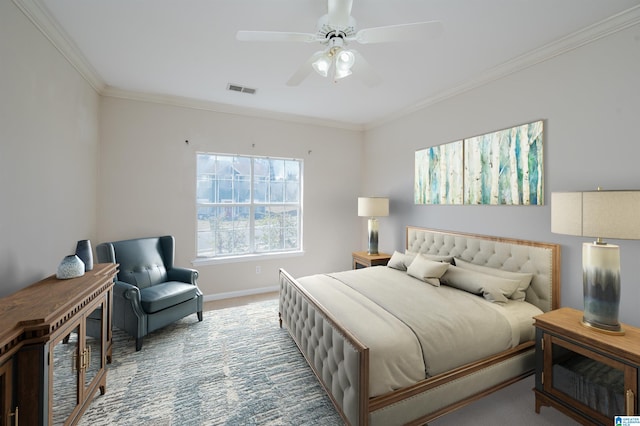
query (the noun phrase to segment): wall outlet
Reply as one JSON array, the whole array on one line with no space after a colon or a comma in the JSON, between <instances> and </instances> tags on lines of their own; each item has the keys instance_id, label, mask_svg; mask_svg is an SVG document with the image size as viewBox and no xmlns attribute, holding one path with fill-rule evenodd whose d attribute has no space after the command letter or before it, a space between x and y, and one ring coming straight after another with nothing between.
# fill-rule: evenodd
<instances>
[{"instance_id":1,"label":"wall outlet","mask_svg":"<svg viewBox=\"0 0 640 426\"><path fill-rule=\"evenodd\" d=\"M261 272L261 266L256 266L256 274L260 274Z\"/></svg>"}]
</instances>

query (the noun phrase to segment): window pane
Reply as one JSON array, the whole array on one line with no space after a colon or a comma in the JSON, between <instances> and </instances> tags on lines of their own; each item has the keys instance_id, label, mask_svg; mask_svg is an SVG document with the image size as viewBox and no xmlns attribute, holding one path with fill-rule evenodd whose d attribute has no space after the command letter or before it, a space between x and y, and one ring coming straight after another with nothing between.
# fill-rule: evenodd
<instances>
[{"instance_id":1,"label":"window pane","mask_svg":"<svg viewBox=\"0 0 640 426\"><path fill-rule=\"evenodd\" d=\"M230 202L232 198L232 178L233 180L232 165L233 160L232 157L228 157L216 156L216 165L214 177L214 193L213 202L217 203L224 202Z\"/></svg>"},{"instance_id":2,"label":"window pane","mask_svg":"<svg viewBox=\"0 0 640 426\"><path fill-rule=\"evenodd\" d=\"M214 186L213 177L210 175L202 174L198 175L196 192L197 192L197 200L199 203L214 202L214 195L213 184Z\"/></svg>"},{"instance_id":3,"label":"window pane","mask_svg":"<svg viewBox=\"0 0 640 426\"><path fill-rule=\"evenodd\" d=\"M262 219L256 221L255 231L256 249L258 251L270 251L283 248L281 233L282 215L280 207L265 207L265 213Z\"/></svg>"},{"instance_id":4,"label":"window pane","mask_svg":"<svg viewBox=\"0 0 640 426\"><path fill-rule=\"evenodd\" d=\"M227 178L221 177L216 182L216 197L214 202L221 203L228 203L232 202L233 182L231 178Z\"/></svg>"},{"instance_id":5,"label":"window pane","mask_svg":"<svg viewBox=\"0 0 640 426\"><path fill-rule=\"evenodd\" d=\"M265 178L265 180L255 181L254 184L254 202L259 203L266 203L268 200L268 182Z\"/></svg>"},{"instance_id":6,"label":"window pane","mask_svg":"<svg viewBox=\"0 0 640 426\"><path fill-rule=\"evenodd\" d=\"M280 203L284 201L284 181L272 181L270 187L270 197L269 202L274 203Z\"/></svg>"},{"instance_id":7,"label":"window pane","mask_svg":"<svg viewBox=\"0 0 640 426\"><path fill-rule=\"evenodd\" d=\"M215 251L217 255L245 254L249 252L249 207L244 207L231 206L227 207L219 207L215 208L217 213L216 233L215 244Z\"/></svg>"},{"instance_id":8,"label":"window pane","mask_svg":"<svg viewBox=\"0 0 640 426\"><path fill-rule=\"evenodd\" d=\"M269 176L272 181L280 181L284 180L284 160L276 159L270 159L270 165Z\"/></svg>"},{"instance_id":9,"label":"window pane","mask_svg":"<svg viewBox=\"0 0 640 426\"><path fill-rule=\"evenodd\" d=\"M210 207L199 207L197 210L198 214L197 225L197 256L213 256L216 254L213 248L215 247L215 216L214 209Z\"/></svg>"},{"instance_id":10,"label":"window pane","mask_svg":"<svg viewBox=\"0 0 640 426\"><path fill-rule=\"evenodd\" d=\"M285 179L288 181L293 181L298 182L300 177L300 165L298 161L289 160L285 162Z\"/></svg>"},{"instance_id":11,"label":"window pane","mask_svg":"<svg viewBox=\"0 0 640 426\"><path fill-rule=\"evenodd\" d=\"M284 217L284 249L299 249L299 232L298 215L299 211L296 207L287 211Z\"/></svg>"},{"instance_id":12,"label":"window pane","mask_svg":"<svg viewBox=\"0 0 640 426\"><path fill-rule=\"evenodd\" d=\"M216 155L200 154L197 158L197 171L198 175L203 174L215 174L215 167Z\"/></svg>"},{"instance_id":13,"label":"window pane","mask_svg":"<svg viewBox=\"0 0 640 426\"><path fill-rule=\"evenodd\" d=\"M275 159L270 160L270 195L269 202L284 202L284 196L285 160Z\"/></svg>"},{"instance_id":14,"label":"window pane","mask_svg":"<svg viewBox=\"0 0 640 426\"><path fill-rule=\"evenodd\" d=\"M250 202L251 196L250 192L251 188L251 159L247 157L236 157L234 160L233 167L234 177L233 198L234 202L242 203L246 203Z\"/></svg>"},{"instance_id":15,"label":"window pane","mask_svg":"<svg viewBox=\"0 0 640 426\"><path fill-rule=\"evenodd\" d=\"M254 202L263 203L268 202L269 176L269 160L262 158L254 158L254 186L253 184L254 192Z\"/></svg>"},{"instance_id":16,"label":"window pane","mask_svg":"<svg viewBox=\"0 0 640 426\"><path fill-rule=\"evenodd\" d=\"M293 182L287 181L285 184L285 198L284 202L291 203L299 202L300 199L299 194L300 187L299 182Z\"/></svg>"},{"instance_id":17,"label":"window pane","mask_svg":"<svg viewBox=\"0 0 640 426\"><path fill-rule=\"evenodd\" d=\"M233 157L223 156L216 156L216 165L214 173L216 180L231 180L233 176Z\"/></svg>"}]
</instances>

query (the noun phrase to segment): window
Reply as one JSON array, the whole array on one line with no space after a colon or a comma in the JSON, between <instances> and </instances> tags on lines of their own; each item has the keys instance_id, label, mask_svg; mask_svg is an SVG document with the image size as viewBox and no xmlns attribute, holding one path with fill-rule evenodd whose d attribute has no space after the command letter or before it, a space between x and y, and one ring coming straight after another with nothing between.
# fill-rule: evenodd
<instances>
[{"instance_id":1,"label":"window","mask_svg":"<svg viewBox=\"0 0 640 426\"><path fill-rule=\"evenodd\" d=\"M197 256L201 258L215 258L298 251L302 249L301 233L302 227L302 160L222 154L197 153Z\"/></svg>"}]
</instances>

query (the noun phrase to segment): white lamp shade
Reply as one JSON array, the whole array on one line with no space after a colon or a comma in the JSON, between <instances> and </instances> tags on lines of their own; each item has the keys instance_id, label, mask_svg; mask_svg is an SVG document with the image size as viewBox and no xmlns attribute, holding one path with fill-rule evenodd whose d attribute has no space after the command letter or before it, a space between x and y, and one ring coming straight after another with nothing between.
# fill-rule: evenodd
<instances>
[{"instance_id":1,"label":"white lamp shade","mask_svg":"<svg viewBox=\"0 0 640 426\"><path fill-rule=\"evenodd\" d=\"M389 215L389 199L382 197L358 197L358 216L367 217L384 217Z\"/></svg>"},{"instance_id":2,"label":"white lamp shade","mask_svg":"<svg viewBox=\"0 0 640 426\"><path fill-rule=\"evenodd\" d=\"M585 192L555 192L551 194L551 231L555 233L589 237L623 239L640 239L640 191L587 191Z\"/></svg>"}]
</instances>

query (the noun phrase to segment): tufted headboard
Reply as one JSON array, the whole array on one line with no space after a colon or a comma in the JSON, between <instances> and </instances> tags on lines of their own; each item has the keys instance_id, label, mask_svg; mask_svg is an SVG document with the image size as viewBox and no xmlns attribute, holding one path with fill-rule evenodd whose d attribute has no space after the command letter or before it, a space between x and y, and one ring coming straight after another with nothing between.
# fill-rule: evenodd
<instances>
[{"instance_id":1,"label":"tufted headboard","mask_svg":"<svg viewBox=\"0 0 640 426\"><path fill-rule=\"evenodd\" d=\"M560 245L523 240L428 229L410 226L406 227L406 250L414 252L429 254L454 256L475 264L516 272L533 273L532 283L526 292L526 301L535 305L545 312L560 307Z\"/></svg>"}]
</instances>

